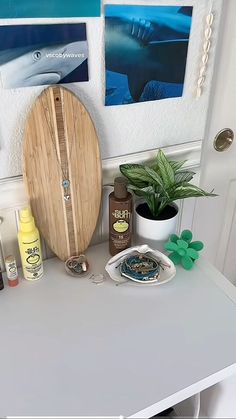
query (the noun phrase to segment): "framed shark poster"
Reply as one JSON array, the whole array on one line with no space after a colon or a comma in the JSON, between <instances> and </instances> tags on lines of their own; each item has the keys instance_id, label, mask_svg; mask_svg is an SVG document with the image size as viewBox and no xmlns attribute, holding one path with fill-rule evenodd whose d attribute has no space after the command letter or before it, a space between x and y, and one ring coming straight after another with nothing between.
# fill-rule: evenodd
<instances>
[{"instance_id":1,"label":"framed shark poster","mask_svg":"<svg viewBox=\"0 0 236 419\"><path fill-rule=\"evenodd\" d=\"M36 17L41 18L72 17L91 17L100 16L100 0L1 0L0 13L0 18L32 18Z\"/></svg>"},{"instance_id":2,"label":"framed shark poster","mask_svg":"<svg viewBox=\"0 0 236 419\"><path fill-rule=\"evenodd\" d=\"M2 88L13 88L75 82L81 82L88 81L88 48L85 22L75 24L67 24L17 25L8 25L0 26L0 83Z\"/></svg>"},{"instance_id":3,"label":"framed shark poster","mask_svg":"<svg viewBox=\"0 0 236 419\"><path fill-rule=\"evenodd\" d=\"M191 27L193 6L156 6L106 5L105 10L105 49L106 83L105 105L119 105L177 97L182 97L183 91L188 47Z\"/></svg>"}]
</instances>

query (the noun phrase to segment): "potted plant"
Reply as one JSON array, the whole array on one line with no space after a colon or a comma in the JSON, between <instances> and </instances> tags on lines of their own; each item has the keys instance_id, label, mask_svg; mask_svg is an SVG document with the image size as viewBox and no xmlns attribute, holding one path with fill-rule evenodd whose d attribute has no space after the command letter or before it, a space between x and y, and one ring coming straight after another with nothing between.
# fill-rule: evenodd
<instances>
[{"instance_id":1,"label":"potted plant","mask_svg":"<svg viewBox=\"0 0 236 419\"><path fill-rule=\"evenodd\" d=\"M139 197L143 198L143 202L139 203L136 207L136 233L139 237L156 241L167 240L170 234L175 232L176 224L178 213L178 207L174 201L192 197L211 196L216 196L211 192L209 193L190 183L195 173L182 167L187 161L173 161L168 159L162 150L159 150L156 157L154 164L150 166L138 164L124 164L120 165L120 171L129 180L129 188Z\"/></svg>"}]
</instances>

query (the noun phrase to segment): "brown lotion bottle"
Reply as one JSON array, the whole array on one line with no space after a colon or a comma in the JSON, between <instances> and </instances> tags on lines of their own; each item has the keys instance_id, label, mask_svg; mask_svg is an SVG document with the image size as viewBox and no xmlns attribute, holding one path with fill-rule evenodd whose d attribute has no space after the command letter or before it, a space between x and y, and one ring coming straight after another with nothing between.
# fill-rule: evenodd
<instances>
[{"instance_id":1,"label":"brown lotion bottle","mask_svg":"<svg viewBox=\"0 0 236 419\"><path fill-rule=\"evenodd\" d=\"M132 226L132 195L127 190L127 183L125 178L121 177L116 177L114 183L114 192L110 193L109 198L109 249L112 256L127 248L131 246Z\"/></svg>"}]
</instances>

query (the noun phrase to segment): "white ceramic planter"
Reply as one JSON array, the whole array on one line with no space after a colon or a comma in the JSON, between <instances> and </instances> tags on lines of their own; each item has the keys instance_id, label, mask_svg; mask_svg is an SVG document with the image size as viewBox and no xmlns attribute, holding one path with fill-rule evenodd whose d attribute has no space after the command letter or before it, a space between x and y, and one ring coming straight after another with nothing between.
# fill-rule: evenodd
<instances>
[{"instance_id":1,"label":"white ceramic planter","mask_svg":"<svg viewBox=\"0 0 236 419\"><path fill-rule=\"evenodd\" d=\"M175 233L176 229L178 215L178 207L175 203L171 204L177 209L177 212L175 216L169 219L165 220L153 220L145 218L137 213L135 209L135 213L136 221L135 219L136 234L137 238L145 241L145 242L152 241L163 241L168 240L170 234Z\"/></svg>"}]
</instances>

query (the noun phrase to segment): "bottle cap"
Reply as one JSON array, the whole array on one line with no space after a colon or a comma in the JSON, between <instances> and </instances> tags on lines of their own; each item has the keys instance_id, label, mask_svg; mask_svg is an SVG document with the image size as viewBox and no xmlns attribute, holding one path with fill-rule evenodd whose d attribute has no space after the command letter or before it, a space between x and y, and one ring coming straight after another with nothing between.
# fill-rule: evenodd
<instances>
[{"instance_id":1,"label":"bottle cap","mask_svg":"<svg viewBox=\"0 0 236 419\"><path fill-rule=\"evenodd\" d=\"M29 207L27 207L20 210L20 221L23 222L28 222L32 221L33 218L32 215L31 211Z\"/></svg>"},{"instance_id":2,"label":"bottle cap","mask_svg":"<svg viewBox=\"0 0 236 419\"><path fill-rule=\"evenodd\" d=\"M15 257L12 255L10 255L5 258L5 263L11 263L15 262Z\"/></svg>"},{"instance_id":3,"label":"bottle cap","mask_svg":"<svg viewBox=\"0 0 236 419\"><path fill-rule=\"evenodd\" d=\"M24 232L29 232L33 230L34 230L35 226L34 218L33 217L30 208L27 207L27 208L22 209L20 212L20 230Z\"/></svg>"},{"instance_id":4,"label":"bottle cap","mask_svg":"<svg viewBox=\"0 0 236 419\"><path fill-rule=\"evenodd\" d=\"M114 192L115 198L121 199L125 199L126 198L128 194L127 187L127 180L123 177L116 177L114 181Z\"/></svg>"}]
</instances>

